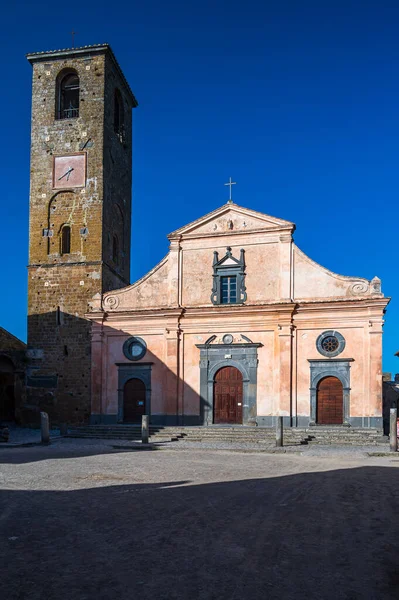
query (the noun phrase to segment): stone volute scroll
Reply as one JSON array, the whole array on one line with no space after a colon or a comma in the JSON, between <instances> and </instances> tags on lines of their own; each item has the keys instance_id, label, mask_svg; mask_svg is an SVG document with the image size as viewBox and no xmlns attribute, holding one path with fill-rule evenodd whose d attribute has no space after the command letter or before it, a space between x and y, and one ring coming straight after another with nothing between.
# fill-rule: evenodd
<instances>
[{"instance_id":1,"label":"stone volute scroll","mask_svg":"<svg viewBox=\"0 0 399 600\"><path fill-rule=\"evenodd\" d=\"M105 310L115 310L119 305L119 298L115 296L111 295L106 297L104 300L104 306Z\"/></svg>"},{"instance_id":2,"label":"stone volute scroll","mask_svg":"<svg viewBox=\"0 0 399 600\"><path fill-rule=\"evenodd\" d=\"M211 301L214 305L229 304L242 304L247 300L247 296L245 284L246 269L244 248L240 250L240 258L238 259L233 256L231 247L227 247L225 256L220 259L217 251L214 252L213 265L213 284L211 296Z\"/></svg>"}]
</instances>

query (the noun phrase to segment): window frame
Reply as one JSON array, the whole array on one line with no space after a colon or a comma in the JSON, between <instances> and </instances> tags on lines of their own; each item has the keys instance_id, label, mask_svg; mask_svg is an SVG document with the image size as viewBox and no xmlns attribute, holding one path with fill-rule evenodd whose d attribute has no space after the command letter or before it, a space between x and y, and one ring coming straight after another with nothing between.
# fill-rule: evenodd
<instances>
[{"instance_id":1,"label":"window frame","mask_svg":"<svg viewBox=\"0 0 399 600\"><path fill-rule=\"evenodd\" d=\"M220 298L221 304L237 304L237 275L230 274L220 275ZM226 280L227 286L226 295L224 294L225 290L223 289L223 285ZM234 282L234 286L231 286L232 282ZM234 299L231 298L234 296Z\"/></svg>"},{"instance_id":2,"label":"window frame","mask_svg":"<svg viewBox=\"0 0 399 600\"><path fill-rule=\"evenodd\" d=\"M71 227L68 223L63 225L61 229L60 244L60 252L61 256L71 254ZM68 234L67 240L65 240L65 235L68 230ZM66 243L67 241L67 248L69 249L65 250L65 247Z\"/></svg>"},{"instance_id":3,"label":"window frame","mask_svg":"<svg viewBox=\"0 0 399 600\"><path fill-rule=\"evenodd\" d=\"M240 259L237 259L232 256L231 248L228 246L226 255L219 261L218 252L214 251L213 274L213 286L211 296L211 302L215 305L220 305L224 306L233 305L239 305L245 303L247 299L245 283L245 260L244 255L245 251L241 248L240 255ZM228 294L228 302L224 301L223 296L223 284L224 278L234 278L235 282L235 300L231 301L231 290ZM228 258L228 264L224 264Z\"/></svg>"},{"instance_id":4,"label":"window frame","mask_svg":"<svg viewBox=\"0 0 399 600\"><path fill-rule=\"evenodd\" d=\"M60 72L57 78L56 87L56 101L55 120L66 120L71 119L78 118L80 113L80 78L76 70L69 68ZM78 81L78 86L74 88L77 92L77 107L67 108L63 108L63 101L64 83L68 77L72 76L76 77ZM64 115L65 111L76 111L71 114Z\"/></svg>"}]
</instances>

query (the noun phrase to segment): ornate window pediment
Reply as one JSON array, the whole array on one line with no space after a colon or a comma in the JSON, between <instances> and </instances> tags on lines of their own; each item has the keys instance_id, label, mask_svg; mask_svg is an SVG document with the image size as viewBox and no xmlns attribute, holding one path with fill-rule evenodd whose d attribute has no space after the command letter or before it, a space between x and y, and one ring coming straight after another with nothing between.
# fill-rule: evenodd
<instances>
[{"instance_id":1,"label":"ornate window pediment","mask_svg":"<svg viewBox=\"0 0 399 600\"><path fill-rule=\"evenodd\" d=\"M213 269L213 285L211 297L212 303L216 305L227 304L241 304L245 302L247 298L245 283L245 252L242 248L240 251L240 259L233 257L231 247L227 247L225 256L219 260L219 256L217 251L214 252Z\"/></svg>"}]
</instances>

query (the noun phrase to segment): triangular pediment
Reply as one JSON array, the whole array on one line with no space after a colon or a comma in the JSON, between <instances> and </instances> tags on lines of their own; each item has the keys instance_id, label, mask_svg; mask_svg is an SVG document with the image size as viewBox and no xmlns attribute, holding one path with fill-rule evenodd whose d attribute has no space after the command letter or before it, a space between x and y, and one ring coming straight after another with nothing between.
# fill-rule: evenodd
<instances>
[{"instance_id":1,"label":"triangular pediment","mask_svg":"<svg viewBox=\"0 0 399 600\"><path fill-rule=\"evenodd\" d=\"M271 230L289 230L293 231L295 227L294 223L242 207L233 203L227 203L218 209L206 215L171 233L168 237L170 239L177 237L191 237L227 234L234 232L239 232L243 233L252 231Z\"/></svg>"},{"instance_id":2,"label":"triangular pediment","mask_svg":"<svg viewBox=\"0 0 399 600\"><path fill-rule=\"evenodd\" d=\"M239 261L230 257L228 257L223 259L217 264L226 266L231 265L235 265L239 264Z\"/></svg>"}]
</instances>

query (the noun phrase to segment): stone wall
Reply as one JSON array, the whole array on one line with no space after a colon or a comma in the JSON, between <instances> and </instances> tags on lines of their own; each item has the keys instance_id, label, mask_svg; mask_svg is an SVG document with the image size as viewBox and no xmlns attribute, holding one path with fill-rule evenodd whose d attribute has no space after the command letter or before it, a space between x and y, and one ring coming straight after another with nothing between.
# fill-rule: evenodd
<instances>
[{"instance_id":1,"label":"stone wall","mask_svg":"<svg viewBox=\"0 0 399 600\"><path fill-rule=\"evenodd\" d=\"M48 411L53 421L85 422L90 413L90 324L84 317L93 294L125 286L129 280L131 197L131 108L137 104L110 49L107 45L87 48L28 55L33 71L31 148L30 225L28 307L28 347L32 350L27 389L29 403ZM54 191L53 172L54 155L67 155L79 152L86 153L87 174L85 187L66 189L60 192ZM57 78L66 69L72 69L78 74L80 82L79 117L56 120ZM114 130L114 91L117 86L124 101L125 119L123 143ZM71 251L67 255L60 252L61 228L67 223L71 229ZM124 242L119 246L121 255L117 261L112 260L112 235L116 235ZM43 237L43 230L50 230L52 237Z\"/></svg>"},{"instance_id":2,"label":"stone wall","mask_svg":"<svg viewBox=\"0 0 399 600\"><path fill-rule=\"evenodd\" d=\"M26 344L4 329L0 327L0 422L3 420L12 420L21 421L21 408L26 404L25 385L26 357Z\"/></svg>"}]
</instances>

